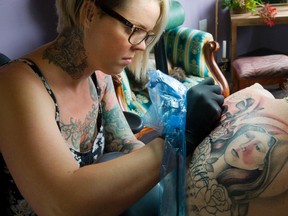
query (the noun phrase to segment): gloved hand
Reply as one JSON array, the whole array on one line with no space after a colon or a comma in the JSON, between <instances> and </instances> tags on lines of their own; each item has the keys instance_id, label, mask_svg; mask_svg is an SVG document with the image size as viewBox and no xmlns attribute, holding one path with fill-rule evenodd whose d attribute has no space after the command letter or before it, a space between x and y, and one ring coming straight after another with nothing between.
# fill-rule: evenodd
<instances>
[{"instance_id":1,"label":"gloved hand","mask_svg":"<svg viewBox=\"0 0 288 216\"><path fill-rule=\"evenodd\" d=\"M216 125L221 117L222 109L221 107L224 101L224 97L221 93L221 89L218 85L214 85L214 81L213 78L209 77L197 85L190 88L187 92L187 103L186 126L186 141L187 155L193 152L198 145L211 131Z\"/></svg>"}]
</instances>

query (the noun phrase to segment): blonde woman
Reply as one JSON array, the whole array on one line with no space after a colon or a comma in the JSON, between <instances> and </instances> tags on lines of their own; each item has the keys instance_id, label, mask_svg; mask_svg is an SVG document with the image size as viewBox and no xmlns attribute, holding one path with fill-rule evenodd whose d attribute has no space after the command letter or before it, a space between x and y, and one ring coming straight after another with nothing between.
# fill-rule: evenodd
<instances>
[{"instance_id":1,"label":"blonde woman","mask_svg":"<svg viewBox=\"0 0 288 216\"><path fill-rule=\"evenodd\" d=\"M160 179L160 166L162 159L163 141L160 137L145 145L134 137L117 102L112 82L111 75L118 74L126 67L130 65L139 78L145 69L145 61L147 55L162 33L166 23L169 0L55 0L59 18L58 29L59 34L57 38L22 57L0 68L0 98L2 102L0 108L0 137L1 191L1 215L47 215L60 216L118 215L146 194ZM112 151L128 153L117 159L102 163L96 163L103 153Z\"/></svg>"}]
</instances>

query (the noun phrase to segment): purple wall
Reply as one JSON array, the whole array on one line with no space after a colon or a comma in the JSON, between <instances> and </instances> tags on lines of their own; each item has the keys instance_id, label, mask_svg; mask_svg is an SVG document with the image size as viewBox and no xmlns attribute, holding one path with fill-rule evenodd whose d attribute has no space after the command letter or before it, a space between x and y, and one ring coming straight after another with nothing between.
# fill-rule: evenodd
<instances>
[{"instance_id":1,"label":"purple wall","mask_svg":"<svg viewBox=\"0 0 288 216\"><path fill-rule=\"evenodd\" d=\"M54 38L56 35L56 19L54 7L54 0L0 0L0 17L1 15L0 24L1 27L0 32L0 51L6 55L11 58L16 58Z\"/></svg>"},{"instance_id":2,"label":"purple wall","mask_svg":"<svg viewBox=\"0 0 288 216\"><path fill-rule=\"evenodd\" d=\"M0 16L1 14L0 24L1 28L0 33L0 52L4 53L11 58L16 58L37 47L55 38L56 34L56 17L54 7L55 0L0 0ZM288 35L288 26L276 26L274 27L243 27L239 30L238 39L238 54L242 54L249 51L262 47L278 50L282 52L288 53L288 40L282 35ZM179 0L184 7L186 14L186 18L183 25L195 29L199 29L199 20L207 19L208 23L207 31L213 34L215 39L215 0ZM219 27L218 42L222 45L222 40L227 40L227 47L229 47L230 29L230 20L228 10L221 10L221 0L219 0ZM217 58L221 57L222 50L220 48ZM227 52L229 56L229 50Z\"/></svg>"},{"instance_id":3,"label":"purple wall","mask_svg":"<svg viewBox=\"0 0 288 216\"><path fill-rule=\"evenodd\" d=\"M257 49L262 48L266 48L279 51L279 52L288 53L288 40L286 39L288 35L288 25L279 25L272 27L265 26L247 27L243 27L239 28L238 33L238 45L237 54L240 55L251 51ZM213 34L215 39L215 0L179 0L184 7L186 13L186 17L184 25L193 28L199 28L198 20L204 19L208 19L208 26L207 31ZM222 45L222 40L227 40L227 48L230 44L230 22L229 11L226 9L221 9L221 0L219 0L218 33L218 42ZM221 56L222 51L221 48L217 56L217 57ZM229 50L227 50L228 56L229 54Z\"/></svg>"},{"instance_id":4,"label":"purple wall","mask_svg":"<svg viewBox=\"0 0 288 216\"><path fill-rule=\"evenodd\" d=\"M185 21L183 25L194 29L199 29L199 21L203 19L207 19L207 31L211 33L216 41L215 28L215 0L201 0L203 1L197 0L177 0L184 6L185 14L186 14ZM224 25L219 26L218 32L218 36L217 40L220 44L220 46L222 46L222 41L225 40L229 43L230 28L230 24L228 22L227 26L222 26ZM221 25L226 18L229 22L229 16L226 16L229 14L222 13L222 9L219 9L219 19L218 21ZM222 50L220 47L220 49L216 55L217 58L220 59L222 55ZM219 2L219 7L221 7L220 3Z\"/></svg>"}]
</instances>

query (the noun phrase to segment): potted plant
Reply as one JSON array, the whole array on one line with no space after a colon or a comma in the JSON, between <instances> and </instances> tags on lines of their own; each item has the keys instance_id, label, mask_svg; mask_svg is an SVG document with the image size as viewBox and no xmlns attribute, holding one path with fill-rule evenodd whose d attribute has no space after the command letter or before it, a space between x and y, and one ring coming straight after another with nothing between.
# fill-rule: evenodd
<instances>
[{"instance_id":1,"label":"potted plant","mask_svg":"<svg viewBox=\"0 0 288 216\"><path fill-rule=\"evenodd\" d=\"M256 14L256 15L260 16L263 20L264 24L270 26L270 27L274 25L274 20L276 19L277 11L276 13L276 8L272 7L270 4L266 3L265 4L261 4L261 7Z\"/></svg>"},{"instance_id":2,"label":"potted plant","mask_svg":"<svg viewBox=\"0 0 288 216\"><path fill-rule=\"evenodd\" d=\"M251 13L255 12L256 7L261 3L261 0L222 0L222 8L228 8L232 11L236 13L240 13L253 12Z\"/></svg>"},{"instance_id":3,"label":"potted plant","mask_svg":"<svg viewBox=\"0 0 288 216\"><path fill-rule=\"evenodd\" d=\"M222 0L222 8L229 8L232 12L233 13L247 13L249 12L253 14L253 15L257 15L261 17L262 18L265 25L272 26L274 25L274 21L276 17L275 17L277 13L275 8L270 5L272 4L267 3L263 3L262 0Z\"/></svg>"}]
</instances>

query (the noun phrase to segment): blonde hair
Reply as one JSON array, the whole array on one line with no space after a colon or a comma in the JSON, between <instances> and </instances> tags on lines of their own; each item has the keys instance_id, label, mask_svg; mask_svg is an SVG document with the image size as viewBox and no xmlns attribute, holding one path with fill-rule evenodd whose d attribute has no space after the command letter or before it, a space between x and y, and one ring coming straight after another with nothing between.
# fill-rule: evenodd
<instances>
[{"instance_id":1,"label":"blonde hair","mask_svg":"<svg viewBox=\"0 0 288 216\"><path fill-rule=\"evenodd\" d=\"M130 71L134 74L136 80L146 79L147 67L147 66L149 55L154 46L160 38L165 29L166 25L167 25L169 9L170 5L169 6L170 1L168 0L158 0L158 1L160 5L160 16L155 26L154 31L157 35L157 36L153 42L148 46L144 52L139 52L135 55L132 63L129 67Z\"/></svg>"},{"instance_id":2,"label":"blonde hair","mask_svg":"<svg viewBox=\"0 0 288 216\"><path fill-rule=\"evenodd\" d=\"M83 1L84 0L56 0L56 7L58 16L58 20L57 31L59 33L63 31L66 28L79 25L78 20L78 13L80 8Z\"/></svg>"},{"instance_id":3,"label":"blonde hair","mask_svg":"<svg viewBox=\"0 0 288 216\"><path fill-rule=\"evenodd\" d=\"M168 18L169 6L170 0L154 0L159 2L160 8L160 15L158 20L155 26L154 31L157 35L154 41L147 47L145 51L137 52L134 58L132 63L129 68L134 74L136 79L138 80L146 76L146 68L148 60L149 54L156 43L160 38L165 29ZM64 29L75 26L80 26L79 19L79 12L80 8L85 0L56 0L56 6L58 17L58 21L57 32L59 33L63 31ZM103 4L108 7L112 9L116 7L121 7L129 3L128 0L92 0L97 4Z\"/></svg>"}]
</instances>

